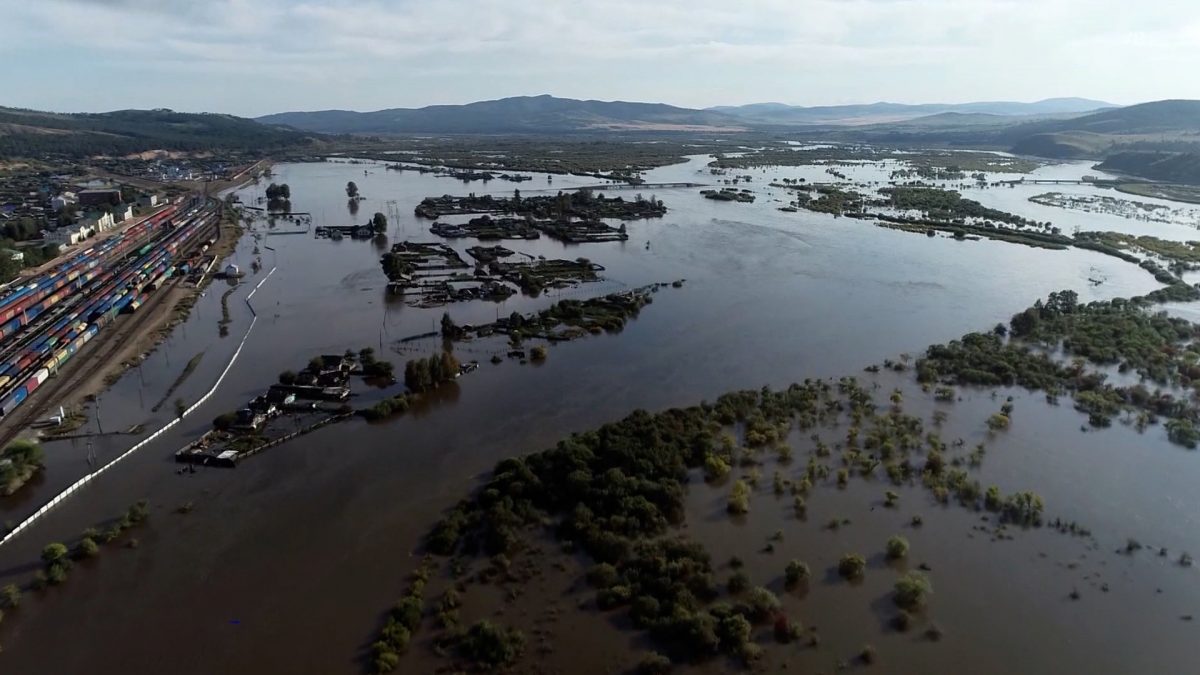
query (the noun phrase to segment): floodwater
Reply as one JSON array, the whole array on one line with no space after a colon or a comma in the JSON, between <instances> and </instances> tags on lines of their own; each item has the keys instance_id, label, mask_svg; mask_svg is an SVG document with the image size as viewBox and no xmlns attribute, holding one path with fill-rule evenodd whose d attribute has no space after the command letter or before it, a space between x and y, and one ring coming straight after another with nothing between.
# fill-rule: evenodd
<instances>
[{"instance_id":1,"label":"floodwater","mask_svg":"<svg viewBox=\"0 0 1200 675\"><path fill-rule=\"evenodd\" d=\"M1006 528L1012 539L994 537L995 516L952 504L942 507L921 487L896 488L883 476L851 480L848 490L821 483L809 495L804 519L794 516L790 494L774 496L771 485L774 471L797 481L803 474L808 450L797 452L791 464L779 464L770 451L762 454L761 480L751 499L749 516L735 519L724 512L732 479L706 486L698 472L689 493L688 533L720 555L714 561L721 582L731 573L727 556L739 555L751 582L776 592L790 617L819 630L820 649L779 648L766 651L771 672L785 661L804 672L834 672L837 662L853 662L865 643L875 646L884 672L1014 673L1014 654L1021 654L1020 673L1112 673L1187 672L1191 668L1194 625L1180 618L1200 609L1194 571L1175 564L1180 553L1196 545L1199 500L1188 487L1197 474L1194 454L1162 444L1159 429L1140 434L1121 424L1105 432L1080 432L1085 417L1069 408L1048 407L1040 395L1001 390L996 395L966 390L956 403L939 405L910 381L885 373L864 380L879 384L879 400L895 387L904 389L904 410L928 420L936 408L949 415L939 432L944 440L963 439L966 445L948 456L964 456L979 442L988 448L977 476L985 486L997 485L1004 494L1027 489L1047 497L1047 519L1078 523L1093 530L1090 537L1068 535L1049 528ZM902 573L927 564L934 592L908 632L893 630L892 584ZM869 565L862 584L848 584L835 573L840 555L853 552L865 555ZM989 433L984 422L1009 396L1014 396L1013 426L1005 432ZM784 588L783 569L791 558L808 562L813 578L796 589ZM904 536L912 545L906 560L886 561L884 544L890 535ZM844 438L848 422L819 432L829 445ZM947 635L935 644L921 634L930 625L938 625ZM901 494L896 509L883 506L887 489ZM1131 538L1147 547L1131 555L1120 552ZM776 531L784 534L771 553L763 550ZM851 522L832 531L826 525L834 518ZM912 526L913 515L922 515L924 525Z\"/></svg>"},{"instance_id":2,"label":"floodwater","mask_svg":"<svg viewBox=\"0 0 1200 675\"><path fill-rule=\"evenodd\" d=\"M98 560L77 565L65 586L33 595L0 626L0 672L83 672L113 662L129 673L355 673L384 611L403 590L413 551L430 524L500 458L543 448L565 435L621 417L632 410L692 404L732 389L859 373L865 365L994 325L1052 291L1071 287L1087 300L1144 294L1158 286L1149 274L1117 259L1088 251L1049 251L998 242L929 238L820 214L778 212L787 192L766 187L774 177L825 176L823 166L748 171L760 196L755 204L712 202L693 189L641 190L664 201L671 211L662 219L630 222L628 242L567 246L550 240L502 242L511 249L549 257L586 257L605 266L605 281L529 298L419 310L386 295L377 242L321 240L308 235L264 235L257 243L265 270L248 276L229 298L229 336L217 336L224 287L214 283L184 326L100 399L105 432L144 422L149 433L174 415L174 397L192 402L211 386L250 324L246 294L272 267L277 270L252 298L259 317L236 366L209 401L174 430L129 458L0 551L0 584L31 578L41 546L118 515L138 497L150 499L152 515L136 549L106 548ZM1113 559L1129 580L1128 588L1064 607L1051 606L1052 563L1033 564L1040 545L1060 561L1084 545L1041 530L1004 543L961 546L967 515L949 510L944 523L910 536L916 549L930 545L939 619L953 624L943 645L908 655L874 621L814 617L825 639L877 642L894 668L956 670L969 658L1004 660L1024 639L1044 646L1028 652L1030 673L1076 670L1054 647L1066 641L1092 672L1187 671L1181 615L1196 601L1189 573L1157 561ZM258 394L284 370L301 368L313 355L371 346L397 363L439 347L433 340L397 344L399 339L432 330L445 310L461 324L542 308L561 297L583 297L682 277L683 288L666 288L621 332L555 346L542 366L487 363L499 344L456 345L461 360L478 359L483 365L407 416L378 425L354 421L328 428L250 459L237 468L178 475L170 454L206 429L211 419ZM989 453L982 480L1043 493L1051 512L1086 522L1101 543L1098 558L1132 535L1177 551L1196 539L1193 455L1167 444L1156 428L1140 436L1125 428L1081 435L1077 412L1022 400L1008 449ZM535 175L533 182L469 183L367 164L325 163L278 165L273 180L290 184L293 210L311 212L314 225L365 222L376 210L389 215L388 241L434 239L412 210L424 195L523 192L595 184L592 178ZM48 444L45 478L21 498L0 502L6 519L17 521L87 470L85 441ZM694 530L757 548L763 537L705 517L705 501L724 495L696 488ZM713 182L700 158L647 173L647 182ZM871 523L864 513L844 535L882 544L896 523ZM199 368L156 414L148 411L193 356L205 351ZM1085 216L1026 202L1009 210L1042 221ZM105 436L90 447L103 462L138 437ZM355 218L347 210L345 184L353 179L364 198ZM248 269L256 242L247 235L233 259ZM1103 659L1123 646L1112 635L1145 660ZM969 195L984 202L1009 190L996 188ZM1159 586L1166 608L1142 603ZM1058 165L1057 172L1096 173L1086 166ZM262 194L262 185L241 192L249 204ZM792 553L778 553L776 577ZM1139 622L1152 609L1166 619ZM935 545L944 527L957 534ZM453 240L459 251L477 242Z\"/></svg>"}]
</instances>

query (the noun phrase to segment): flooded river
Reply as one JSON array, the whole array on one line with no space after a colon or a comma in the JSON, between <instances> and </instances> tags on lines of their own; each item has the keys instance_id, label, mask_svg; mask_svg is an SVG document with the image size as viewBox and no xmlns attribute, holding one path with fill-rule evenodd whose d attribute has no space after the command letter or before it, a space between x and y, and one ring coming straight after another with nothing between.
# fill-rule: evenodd
<instances>
[{"instance_id":1,"label":"flooded river","mask_svg":"<svg viewBox=\"0 0 1200 675\"><path fill-rule=\"evenodd\" d=\"M250 325L246 294L273 267L276 271L251 300L259 318L234 369L199 412L115 468L0 551L0 584L30 579L42 546L118 515L137 498L149 498L152 515L136 549L116 548L77 566L64 586L27 599L0 628L0 673L85 672L116 662L127 673L360 673L360 656L414 564L411 554L430 524L500 458L534 450L632 411L692 404L730 390L859 373L865 365L992 326L1055 290L1074 288L1084 301L1145 293L1159 287L1147 272L1111 257L1081 250L1049 251L998 242L929 238L816 213L777 211L787 191L765 187L773 178L825 174L820 166L748 171L759 201L749 204L703 200L697 188L643 189L667 203L666 218L628 222L629 241L569 246L547 239L502 243L511 249L552 258L586 257L606 267L603 282L542 295L421 310L386 295L378 242L316 239L311 234L246 236L231 259L246 269L260 256L264 271L248 275L226 300L231 320L226 338L217 334L225 285L217 282L165 344L100 398L103 429L157 428L174 416L174 398L190 403L210 388ZM1087 523L1099 545L1036 530L999 544L967 539L977 515L949 508L938 526L907 535L935 567L936 609L948 631L943 645L906 650L869 610L885 586L868 582L843 614L844 596L812 591L812 618L842 651L873 641L885 655L884 672L1004 671L967 664L1010 663L1014 650L1025 649L1023 672L1184 672L1190 665L1186 644L1195 627L1178 616L1200 611L1193 574L1156 558L1130 559L1110 552L1132 535L1177 552L1197 543L1196 456L1166 443L1159 430L1080 433L1081 415L1018 393L1019 422L988 456L987 481L1043 494L1050 513ZM458 344L458 357L483 364L405 417L377 425L352 421L327 428L226 469L179 475L171 453L273 382L280 371L301 368L313 355L369 346L398 364L437 349L440 341L398 341L434 329L444 310L461 324L540 309L555 301L678 279L685 285L663 290L623 331L553 346L544 365L489 364L497 345ZM529 182L470 183L365 163L327 162L276 166L272 180L290 185L293 211L311 212L314 226L363 223L376 211L389 215L388 242L436 240L412 209L425 195L521 192L526 195L597 183L594 178L535 175ZM786 540L795 549L750 567L766 584L799 552L821 570L848 545L876 551L901 523L867 516L864 495L879 485L814 499L813 525ZM16 522L87 471L89 450L103 463L137 440L135 435L48 443L45 477L20 497L0 502L6 519ZM725 492L698 485L691 492L692 534L714 547L725 541L747 559L780 524L770 519L742 527L712 512ZM1111 219L1028 203L1035 187L966 191L984 204L1071 229L1120 229ZM646 182L713 182L700 158L647 173ZM969 437L999 404L984 396L961 403L951 417ZM1111 593L1089 592L1077 603L1065 599L1073 584L1083 589L1080 555L1111 584ZM199 367L157 412L150 411L191 358L203 351ZM834 510L862 523L834 535L817 530ZM352 180L364 197L356 217L349 214L344 189ZM1057 165L1055 176L1096 173L1084 165ZM597 651L624 644L615 632L595 639ZM242 200L254 205L264 185L242 189ZM1123 227L1160 229L1171 225L1122 222ZM902 497L915 503L929 497L913 489ZM478 242L452 240L459 251Z\"/></svg>"}]
</instances>

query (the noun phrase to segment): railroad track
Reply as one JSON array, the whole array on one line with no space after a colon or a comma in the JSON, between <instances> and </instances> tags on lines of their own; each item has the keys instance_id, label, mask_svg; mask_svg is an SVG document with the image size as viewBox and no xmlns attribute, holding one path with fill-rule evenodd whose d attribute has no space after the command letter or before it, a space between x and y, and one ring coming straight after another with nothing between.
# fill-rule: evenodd
<instances>
[{"instance_id":1,"label":"railroad track","mask_svg":"<svg viewBox=\"0 0 1200 675\"><path fill-rule=\"evenodd\" d=\"M7 371L0 375L0 414L5 414L2 435L10 436L39 413L45 402L78 385L93 374L94 368L72 368L64 378L57 370L69 360L104 364L129 342L141 334L171 289L166 287L171 275L203 238L197 235L216 223L220 206L210 199L206 204L196 205L179 215L171 229L136 231L111 254L90 267L79 268L80 261L91 262L86 253L69 256L49 273L28 282L36 285L44 279L58 279L69 269L94 270L98 265L104 268L81 282L70 284L70 294L55 292L59 299L6 339L0 347L0 367ZM115 320L127 307L136 310L131 318ZM0 303L11 308L19 305L1 298ZM104 339L94 341L103 327Z\"/></svg>"},{"instance_id":2,"label":"railroad track","mask_svg":"<svg viewBox=\"0 0 1200 675\"><path fill-rule=\"evenodd\" d=\"M24 403L0 420L0 447L7 444L23 429L36 422L52 402L61 400L74 391L84 386L88 379L95 374L95 368L104 368L128 342L136 339L153 321L156 312L166 300L172 288L165 292L155 294L143 309L111 327L104 338L90 341L74 356L75 367L68 368L51 378L26 399Z\"/></svg>"}]
</instances>

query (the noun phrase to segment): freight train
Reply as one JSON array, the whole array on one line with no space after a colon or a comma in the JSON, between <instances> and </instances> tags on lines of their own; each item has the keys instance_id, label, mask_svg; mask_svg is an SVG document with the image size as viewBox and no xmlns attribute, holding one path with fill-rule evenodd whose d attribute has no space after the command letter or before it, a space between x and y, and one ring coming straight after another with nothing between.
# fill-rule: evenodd
<instances>
[{"instance_id":1,"label":"freight train","mask_svg":"<svg viewBox=\"0 0 1200 675\"><path fill-rule=\"evenodd\" d=\"M92 281L109 261L119 259L135 247L170 225L178 210L177 206L172 205L124 231L105 240L97 245L77 254L38 277L27 282L0 300L0 342L14 334L40 314Z\"/></svg>"},{"instance_id":2,"label":"freight train","mask_svg":"<svg viewBox=\"0 0 1200 675\"><path fill-rule=\"evenodd\" d=\"M0 416L9 414L122 311L134 311L144 302L147 291L158 287L174 272L180 250L210 221L211 214L194 205L181 215L176 207L170 207L133 227L70 259L0 300L0 383ZM29 338L19 333L43 313L53 317L51 322ZM4 349L3 342L14 335L20 341Z\"/></svg>"}]
</instances>

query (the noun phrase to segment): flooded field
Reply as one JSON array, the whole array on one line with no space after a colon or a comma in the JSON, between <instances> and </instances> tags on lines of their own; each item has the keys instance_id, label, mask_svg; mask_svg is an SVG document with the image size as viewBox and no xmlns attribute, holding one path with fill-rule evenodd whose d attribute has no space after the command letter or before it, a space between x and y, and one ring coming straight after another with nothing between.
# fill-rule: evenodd
<instances>
[{"instance_id":1,"label":"flooded field","mask_svg":"<svg viewBox=\"0 0 1200 675\"><path fill-rule=\"evenodd\" d=\"M501 242L510 249L547 258L586 258L603 266L603 281L527 296L418 309L387 293L379 257L393 242L438 240L412 211L423 197L457 194L533 195L597 183L595 178L535 175L529 182L466 182L364 162L276 165L273 181L290 185L292 211L311 213L313 227L362 224L378 211L388 216L387 242L317 239L311 234L274 234L262 223L244 238L232 260L245 269L263 261L225 300L231 318L226 338L218 335L225 287L215 284L171 338L100 398L103 430L157 429L175 414L172 401L150 412L194 355L205 356L172 398L191 403L211 387L251 324L246 294L274 268L251 302L259 317L234 368L206 405L0 550L0 585L29 579L44 545L117 516L137 498L148 498L151 514L135 548L117 548L76 566L65 585L27 598L0 628L3 672L82 672L115 661L127 671L361 673L366 649L417 560L412 554L433 522L501 458L551 447L559 438L623 417L632 410L691 405L731 390L861 373L864 366L990 327L1056 290L1073 288L1083 301L1142 295L1161 286L1139 267L1101 253L921 236L818 213L780 211L788 191L766 185L781 178L831 181L824 165L730 171L753 176L754 203L705 200L696 188L624 188L619 193L663 200L666 217L626 222L627 241L567 245L548 239ZM922 489L900 489L901 509L877 509L885 488L865 481L813 495L807 522L794 520L789 499L770 495L771 463L745 523L724 514L728 487L691 480L687 532L710 547L722 583L731 554L745 559L752 582L774 589L797 616L820 626L821 650L769 651L769 663L829 672L868 642L878 648L881 672L949 671L996 672L1020 648L1026 672L1184 672L1190 667L1191 614L1200 612L1194 573L1146 551L1135 557L1113 554L1130 537L1175 552L1197 547L1196 454L1167 443L1159 427L1140 434L1124 426L1082 434L1086 416L1015 390L1014 427L990 443L982 476L1007 490L1031 489L1046 497L1048 515L1087 524L1091 540L1035 528L998 542L975 530L981 514L936 505ZM553 346L544 364L488 363L505 345L489 340L455 345L458 359L482 364L401 418L373 425L356 420L326 428L247 460L237 468L179 474L171 453L312 355L369 347L397 363L440 349L440 339L400 340L435 330L444 311L461 325L544 308L561 299L592 296L677 279L687 283L663 290L618 334L601 334ZM889 630L880 608L893 576L879 556L886 539L900 531L912 542L912 562L927 561L936 588L929 612L947 633L938 645ZM1028 201L1047 186L963 188L964 197L1064 230L1110 230L1187 241L1195 228L1062 209ZM17 522L88 470L89 451L103 464L139 439L136 435L47 443L47 468L35 485L0 504L4 519ZM637 644L611 620L586 612L563 625L590 631L584 644L567 640L543 659L546 672L578 672L582 649L599 672L635 664L606 655ZM984 392L950 406L946 435L978 442L999 402ZM702 157L646 173L646 183L717 183ZM866 582L853 588L824 578L845 548L869 554ZM815 573L808 595L784 592L780 576L790 558L806 559ZM879 375L882 391L905 385L910 407L927 415L934 404L901 376ZM1073 179L1097 173L1084 163L1039 168L1032 176ZM837 167L853 181L888 182L888 166ZM351 216L344 188L354 180L363 199ZM1113 194L1088 186L1060 186L1064 194ZM760 553L773 531L786 533L772 555ZM403 389L398 385L354 399L355 406ZM822 528L835 514L854 523L833 533ZM266 185L241 190L242 201L254 205ZM428 672L416 653L399 672ZM462 255L477 240L447 240ZM920 531L904 525L917 512L926 518ZM72 630L72 649L61 649L63 626ZM569 570L554 582L572 588Z\"/></svg>"}]
</instances>

